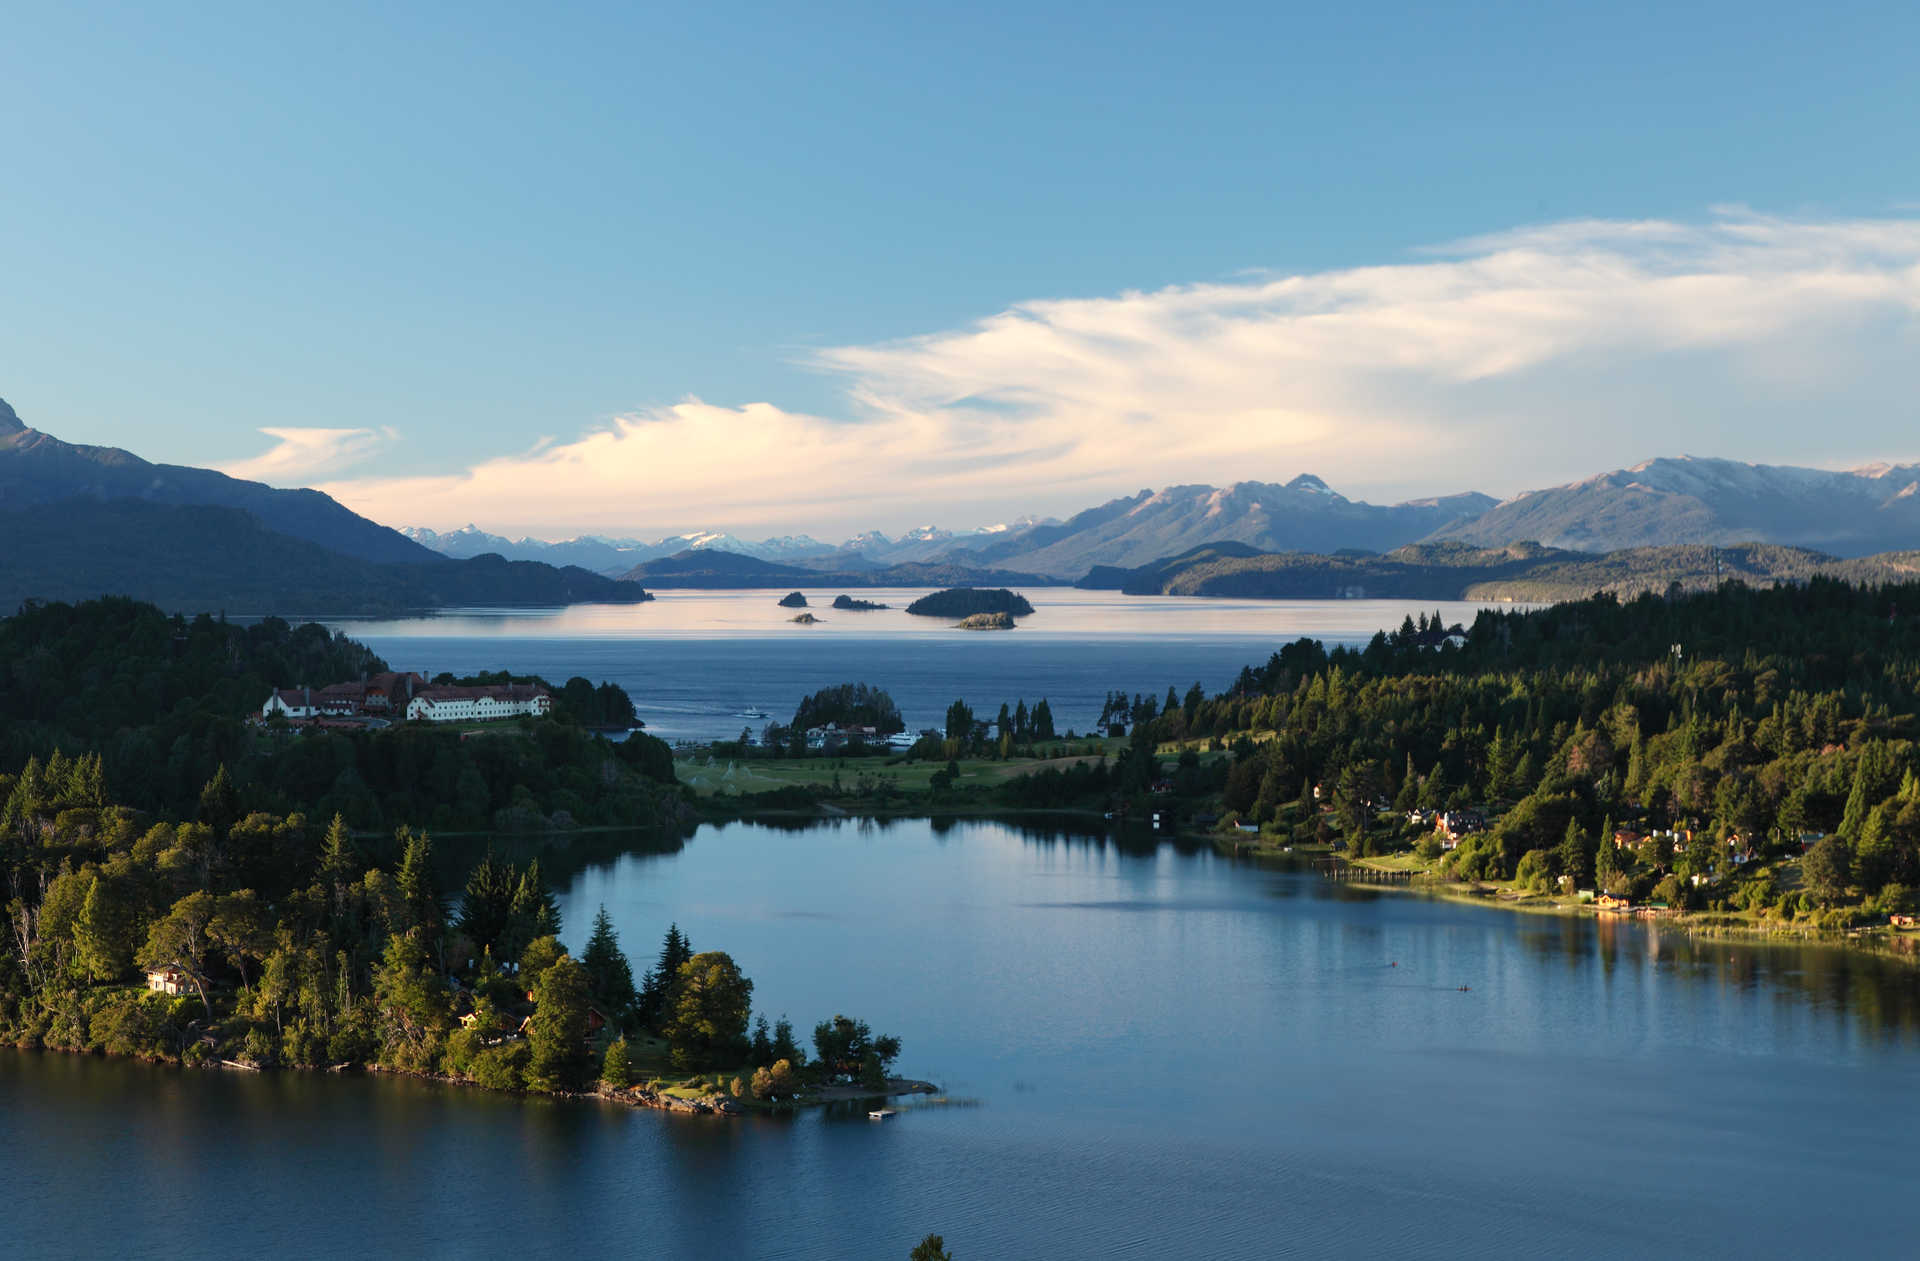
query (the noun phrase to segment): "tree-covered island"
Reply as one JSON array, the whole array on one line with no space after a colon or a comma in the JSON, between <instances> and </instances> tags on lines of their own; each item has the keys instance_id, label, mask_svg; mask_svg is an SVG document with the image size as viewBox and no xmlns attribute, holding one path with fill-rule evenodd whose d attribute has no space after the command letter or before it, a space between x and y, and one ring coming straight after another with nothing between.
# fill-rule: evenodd
<instances>
[{"instance_id":1,"label":"tree-covered island","mask_svg":"<svg viewBox=\"0 0 1920 1261\"><path fill-rule=\"evenodd\" d=\"M960 619L979 614L1006 614L1013 617L1030 615L1035 611L1030 602L1023 596L1004 588L991 589L966 587L943 590L921 597L908 605L905 611L911 615Z\"/></svg>"}]
</instances>

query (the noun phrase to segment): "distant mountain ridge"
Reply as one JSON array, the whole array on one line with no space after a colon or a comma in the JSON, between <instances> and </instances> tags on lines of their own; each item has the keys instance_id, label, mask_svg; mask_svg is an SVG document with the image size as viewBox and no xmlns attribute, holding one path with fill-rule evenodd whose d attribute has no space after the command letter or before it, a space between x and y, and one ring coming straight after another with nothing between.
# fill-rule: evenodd
<instances>
[{"instance_id":1,"label":"distant mountain ridge","mask_svg":"<svg viewBox=\"0 0 1920 1261\"><path fill-rule=\"evenodd\" d=\"M925 526L894 538L872 530L833 546L804 535L750 543L722 534L682 534L650 544L592 539L552 545L524 539L518 545L472 529L444 537L417 530L413 537L452 554L464 553L447 539L472 535L466 546L536 559L567 559L610 575L625 574L636 564L689 549L713 548L822 572L851 572L911 561L1007 569L1072 581L1102 567L1133 569L1207 545L1239 544L1258 552L1385 552L1414 543L1453 541L1491 549L1532 542L1551 548L1600 554L1638 548L1759 542L1855 557L1920 548L1920 464L1876 465L1844 472L1681 456L1657 459L1566 485L1528 492L1502 502L1477 492L1420 499L1384 506L1348 499L1309 473L1282 484L1246 480L1226 486L1178 485L1117 498L1059 521L1028 518L965 532Z\"/></svg>"},{"instance_id":2,"label":"distant mountain ridge","mask_svg":"<svg viewBox=\"0 0 1920 1261\"><path fill-rule=\"evenodd\" d=\"M126 595L177 612L221 611L252 615L385 614L455 606L550 606L585 602L636 603L653 598L643 588L576 568L505 560L493 554L459 561L440 557L423 564L368 562L271 529L246 510L215 505L175 505L132 499L95 500L83 498L44 508L0 512L0 537L7 539L7 562L0 566L0 608L16 608L27 599L77 601L104 595Z\"/></svg>"},{"instance_id":3,"label":"distant mountain ridge","mask_svg":"<svg viewBox=\"0 0 1920 1261\"><path fill-rule=\"evenodd\" d=\"M170 505L213 505L246 510L271 530L314 543L341 554L376 563L432 564L445 558L390 529L359 516L320 492L307 489L281 490L207 469L152 463L122 449L71 444L25 425L11 406L0 400L0 512L82 498L95 500L134 499Z\"/></svg>"},{"instance_id":4,"label":"distant mountain ridge","mask_svg":"<svg viewBox=\"0 0 1920 1261\"><path fill-rule=\"evenodd\" d=\"M539 561L557 565L576 565L614 578L641 563L691 549L711 548L778 561L797 561L803 558L824 558L836 555L837 548L802 535L775 537L754 544L725 533L701 532L670 536L650 543L630 538L610 538L590 535L554 542L527 537L513 539L490 533L472 524L444 533L421 527L402 527L400 534L440 554L461 559L491 553L513 560Z\"/></svg>"},{"instance_id":5,"label":"distant mountain ridge","mask_svg":"<svg viewBox=\"0 0 1920 1261\"><path fill-rule=\"evenodd\" d=\"M1236 540L1264 550L1384 550L1462 522L1495 505L1491 497L1475 493L1417 500L1384 507L1344 498L1318 477L1303 474L1284 484L1245 481L1225 487L1182 485L1115 499L1062 521L1025 516L1007 523L958 532L925 525L893 539L878 531L863 532L834 548L804 535L749 544L725 535L679 535L654 544L579 539L568 543L514 542L471 528L445 535L415 528L409 536L454 556L482 546L505 555L544 559L559 556L612 575L628 571L601 564L604 553L560 550L598 544L622 547L629 566L686 549L711 548L820 571L856 572L867 568L917 562L1004 569L1062 580L1076 579L1095 565L1137 565L1203 543Z\"/></svg>"},{"instance_id":6,"label":"distant mountain ridge","mask_svg":"<svg viewBox=\"0 0 1920 1261\"><path fill-rule=\"evenodd\" d=\"M1684 457L1655 459L1578 482L1516 496L1469 520L1438 529L1428 536L1491 546L1526 540L1571 550L1606 552L1638 547L1756 542L1811 548L1851 557L1920 547L1920 464L1868 466L1848 472L1746 463L1723 459Z\"/></svg>"},{"instance_id":7,"label":"distant mountain ridge","mask_svg":"<svg viewBox=\"0 0 1920 1261\"><path fill-rule=\"evenodd\" d=\"M1012 585L1057 585L1042 576L999 569L973 568L950 562L913 562L849 571L829 571L782 564L716 549L700 548L645 562L623 575L623 580L651 588L752 589L847 587L994 587Z\"/></svg>"},{"instance_id":8,"label":"distant mountain ridge","mask_svg":"<svg viewBox=\"0 0 1920 1261\"><path fill-rule=\"evenodd\" d=\"M1076 586L1139 595L1174 595L1266 599L1380 598L1548 602L1585 598L1603 591L1622 598L1672 589L1705 590L1734 579L1761 587L1825 576L1858 583L1905 582L1920 571L1920 553L1910 551L1847 559L1808 549L1758 543L1732 546L1691 545L1622 549L1599 555L1522 543L1489 549L1450 541L1408 545L1385 554L1252 553L1238 544L1208 545L1131 570L1106 567L1093 571Z\"/></svg>"},{"instance_id":9,"label":"distant mountain ridge","mask_svg":"<svg viewBox=\"0 0 1920 1261\"><path fill-rule=\"evenodd\" d=\"M643 588L579 568L483 556L455 560L357 515L319 491L277 489L205 469L155 464L121 449L71 444L26 426L9 405L0 402L0 607L30 600L77 600L102 595L130 595L181 612L350 614L419 610L456 605L552 605L585 602L636 602L652 598Z\"/></svg>"},{"instance_id":10,"label":"distant mountain ridge","mask_svg":"<svg viewBox=\"0 0 1920 1261\"><path fill-rule=\"evenodd\" d=\"M1055 526L1040 526L968 551L981 559L1056 576L1077 577L1096 565L1133 566L1207 543L1238 542L1264 550L1335 551L1348 549L1383 550L1469 520L1495 505L1491 496L1473 493L1380 506L1345 498L1316 476L1304 474L1284 484L1245 481L1222 488L1205 485L1181 485L1110 501Z\"/></svg>"}]
</instances>

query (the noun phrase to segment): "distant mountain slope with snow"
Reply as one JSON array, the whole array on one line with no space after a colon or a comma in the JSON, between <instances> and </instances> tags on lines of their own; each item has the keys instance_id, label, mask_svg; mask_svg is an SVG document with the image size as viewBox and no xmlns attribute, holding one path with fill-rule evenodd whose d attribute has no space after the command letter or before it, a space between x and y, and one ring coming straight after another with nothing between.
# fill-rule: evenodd
<instances>
[{"instance_id":1,"label":"distant mountain slope with snow","mask_svg":"<svg viewBox=\"0 0 1920 1261\"><path fill-rule=\"evenodd\" d=\"M1694 543L1763 542L1818 549L1841 556L1859 556L1920 547L1920 465L1875 465L1846 472L1756 464L1720 459L1683 457L1657 459L1581 481L1517 496L1472 519L1439 528L1429 536L1493 547L1524 540L1554 547L1593 552Z\"/></svg>"},{"instance_id":2,"label":"distant mountain slope with snow","mask_svg":"<svg viewBox=\"0 0 1920 1261\"><path fill-rule=\"evenodd\" d=\"M1055 525L1038 526L947 554L957 558L964 554L1014 568L1063 577L1079 577L1097 565L1134 567L1208 543L1240 542L1264 551L1332 552L1349 549L1384 551L1473 517L1495 504L1491 497L1472 493L1384 506L1349 500L1312 475L1302 475L1287 483L1239 482L1223 488L1185 484L1114 500Z\"/></svg>"}]
</instances>

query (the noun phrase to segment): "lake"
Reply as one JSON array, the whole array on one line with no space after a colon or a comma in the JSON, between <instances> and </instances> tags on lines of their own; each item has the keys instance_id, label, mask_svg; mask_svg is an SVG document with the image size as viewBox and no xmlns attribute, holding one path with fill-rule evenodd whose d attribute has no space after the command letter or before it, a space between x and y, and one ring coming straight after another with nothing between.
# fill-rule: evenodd
<instances>
[{"instance_id":1,"label":"lake","mask_svg":"<svg viewBox=\"0 0 1920 1261\"><path fill-rule=\"evenodd\" d=\"M802 1029L840 1010L904 1038L900 1070L939 1081L953 1103L908 1103L886 1124L853 1111L729 1120L530 1100L391 1079L195 1072L45 1055L0 1054L0 1180L15 1255L582 1255L900 1259L925 1232L941 1231L959 1259L1298 1255L1909 1255L1920 1227L1907 1154L1920 1078L1920 985L1912 968L1818 947L1739 946L1660 936L1642 924L1527 916L1330 884L1309 871L1274 868L1144 836L1083 834L1050 822L842 822L706 825L685 841L582 839L547 854L575 949L604 903L638 968L676 920L698 949L728 949L755 983L756 1007Z\"/></svg>"},{"instance_id":2,"label":"lake","mask_svg":"<svg viewBox=\"0 0 1920 1261\"><path fill-rule=\"evenodd\" d=\"M1303 636L1356 645L1423 612L1470 626L1482 605L1388 600L1276 601L1124 596L1114 593L1047 587L1026 592L1037 611L1011 632L963 632L944 619L908 616L902 609L927 590L865 590L853 595L894 607L864 614L828 609L835 590L806 592L820 623L796 627L776 591L667 591L643 605L585 605L553 610L459 610L403 619L320 619L372 647L396 669L464 674L501 669L540 675L557 684L574 675L618 683L630 693L649 732L669 740L729 739L767 722L743 716L756 709L784 723L805 695L834 683L865 681L891 693L912 730L942 725L948 704L961 698L990 717L1002 702L1049 700L1059 729L1086 730L1096 722L1108 691L1163 694L1199 683L1211 694L1226 689L1246 664L1263 664L1281 645Z\"/></svg>"}]
</instances>

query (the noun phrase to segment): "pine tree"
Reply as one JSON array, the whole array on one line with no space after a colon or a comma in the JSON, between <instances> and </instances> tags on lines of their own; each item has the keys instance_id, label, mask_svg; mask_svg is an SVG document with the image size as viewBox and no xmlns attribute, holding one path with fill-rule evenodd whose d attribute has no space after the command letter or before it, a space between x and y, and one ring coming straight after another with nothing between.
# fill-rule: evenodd
<instances>
[{"instance_id":1,"label":"pine tree","mask_svg":"<svg viewBox=\"0 0 1920 1261\"><path fill-rule=\"evenodd\" d=\"M663 1028L672 1011L680 966L693 957L690 943L674 923L668 929L657 963L643 978L639 1004L639 1018L645 1026L656 1031Z\"/></svg>"},{"instance_id":2,"label":"pine tree","mask_svg":"<svg viewBox=\"0 0 1920 1261\"><path fill-rule=\"evenodd\" d=\"M517 933L522 934L525 941L544 936L559 936L561 924L557 900L544 881L538 858L532 860L514 890L511 907L511 918Z\"/></svg>"},{"instance_id":3,"label":"pine tree","mask_svg":"<svg viewBox=\"0 0 1920 1261\"><path fill-rule=\"evenodd\" d=\"M127 962L122 944L123 925L110 889L103 888L101 878L95 877L89 882L82 906L72 925L76 967L87 980L101 982L114 980L125 970Z\"/></svg>"},{"instance_id":4,"label":"pine tree","mask_svg":"<svg viewBox=\"0 0 1920 1261\"><path fill-rule=\"evenodd\" d=\"M1619 871L1617 848L1613 839L1613 830L1610 823L1599 836L1595 859L1595 872L1596 884L1604 891L1607 884Z\"/></svg>"},{"instance_id":5,"label":"pine tree","mask_svg":"<svg viewBox=\"0 0 1920 1261\"><path fill-rule=\"evenodd\" d=\"M619 947L618 940L603 904L598 909L591 934L583 952L582 962L587 971L592 993L614 1017L622 1020L630 1014L637 997L634 986L630 963Z\"/></svg>"},{"instance_id":6,"label":"pine tree","mask_svg":"<svg viewBox=\"0 0 1920 1261\"><path fill-rule=\"evenodd\" d=\"M1568 876L1577 888L1586 878L1590 866L1587 839L1577 820L1570 819L1565 835L1558 851L1559 865L1561 874Z\"/></svg>"},{"instance_id":7,"label":"pine tree","mask_svg":"<svg viewBox=\"0 0 1920 1261\"><path fill-rule=\"evenodd\" d=\"M320 873L325 883L339 894L354 880L358 860L343 816L336 812L331 821L323 840L320 867Z\"/></svg>"},{"instance_id":8,"label":"pine tree","mask_svg":"<svg viewBox=\"0 0 1920 1261\"><path fill-rule=\"evenodd\" d=\"M202 790L199 800L199 820L210 827L218 838L224 840L232 827L240 818L240 806L238 794L231 782L225 765L221 763L213 777Z\"/></svg>"},{"instance_id":9,"label":"pine tree","mask_svg":"<svg viewBox=\"0 0 1920 1261\"><path fill-rule=\"evenodd\" d=\"M402 844L403 856L395 882L408 920L408 927L422 930L430 935L435 934L444 920L445 911L433 879L431 864L431 842L427 832L416 832L403 826L396 831L396 839Z\"/></svg>"},{"instance_id":10,"label":"pine tree","mask_svg":"<svg viewBox=\"0 0 1920 1261\"><path fill-rule=\"evenodd\" d=\"M785 1061L795 1066L805 1064L805 1055L796 1040L792 1024L784 1014L775 1024L771 1041L771 1054L775 1061Z\"/></svg>"},{"instance_id":11,"label":"pine tree","mask_svg":"<svg viewBox=\"0 0 1920 1261\"><path fill-rule=\"evenodd\" d=\"M515 882L510 867L496 863L490 849L469 875L458 923L459 930L482 949L513 944L505 941L512 907ZM510 950L504 953L510 958L519 952Z\"/></svg>"}]
</instances>

